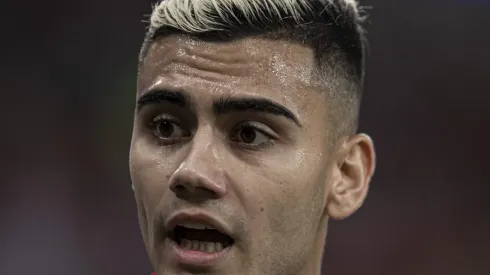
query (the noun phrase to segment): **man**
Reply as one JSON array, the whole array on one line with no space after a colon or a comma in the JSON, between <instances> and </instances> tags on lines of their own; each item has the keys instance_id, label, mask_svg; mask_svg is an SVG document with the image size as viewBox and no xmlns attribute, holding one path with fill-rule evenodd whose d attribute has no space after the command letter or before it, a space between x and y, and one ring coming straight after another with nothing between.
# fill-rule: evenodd
<instances>
[{"instance_id":1,"label":"man","mask_svg":"<svg viewBox=\"0 0 490 275\"><path fill-rule=\"evenodd\" d=\"M366 134L357 134L357 122L364 76L364 53L365 43L359 7L354 0L167 0L156 5L151 16L151 24L140 54L137 91L137 102L130 156L130 169L143 239L151 262L157 275L184 274L277 275L319 275L328 219L341 219L350 215L360 207L366 195L375 164L373 143Z\"/></svg>"}]
</instances>

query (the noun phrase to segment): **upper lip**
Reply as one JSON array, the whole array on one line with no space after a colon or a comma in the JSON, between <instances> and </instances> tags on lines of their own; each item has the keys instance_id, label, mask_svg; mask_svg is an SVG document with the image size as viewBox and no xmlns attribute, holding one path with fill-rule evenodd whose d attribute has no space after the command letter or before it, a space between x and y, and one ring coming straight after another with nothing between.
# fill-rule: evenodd
<instances>
[{"instance_id":1,"label":"upper lip","mask_svg":"<svg viewBox=\"0 0 490 275\"><path fill-rule=\"evenodd\" d=\"M210 215L200 212L188 212L182 211L176 213L172 215L167 219L165 223L165 227L170 231L174 230L180 223L189 222L199 223L205 225L211 226L217 230L221 233L225 234L231 237L231 231L226 224Z\"/></svg>"}]
</instances>

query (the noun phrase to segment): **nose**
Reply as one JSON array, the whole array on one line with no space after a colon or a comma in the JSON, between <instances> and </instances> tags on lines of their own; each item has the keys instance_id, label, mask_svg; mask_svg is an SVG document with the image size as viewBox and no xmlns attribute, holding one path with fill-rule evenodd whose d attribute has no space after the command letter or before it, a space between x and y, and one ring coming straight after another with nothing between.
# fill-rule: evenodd
<instances>
[{"instance_id":1,"label":"nose","mask_svg":"<svg viewBox=\"0 0 490 275\"><path fill-rule=\"evenodd\" d=\"M227 192L227 186L223 170L220 166L221 160L219 150L213 145L211 136L203 134L198 137L196 133L192 142L192 147L184 160L170 178L169 188L178 198L194 202L223 198Z\"/></svg>"}]
</instances>

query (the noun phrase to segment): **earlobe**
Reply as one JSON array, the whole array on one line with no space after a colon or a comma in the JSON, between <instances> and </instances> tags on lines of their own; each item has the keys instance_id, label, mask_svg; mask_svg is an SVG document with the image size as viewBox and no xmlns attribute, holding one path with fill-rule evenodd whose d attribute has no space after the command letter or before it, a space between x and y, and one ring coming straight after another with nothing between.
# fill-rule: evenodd
<instances>
[{"instance_id":1,"label":"earlobe","mask_svg":"<svg viewBox=\"0 0 490 275\"><path fill-rule=\"evenodd\" d=\"M369 184L375 168L375 159L374 146L370 137L364 134L359 134L346 139L340 146L337 156L338 160L332 172L332 179L327 202L327 212L330 217L334 219L342 219L347 217L354 213L363 203L368 192Z\"/></svg>"}]
</instances>

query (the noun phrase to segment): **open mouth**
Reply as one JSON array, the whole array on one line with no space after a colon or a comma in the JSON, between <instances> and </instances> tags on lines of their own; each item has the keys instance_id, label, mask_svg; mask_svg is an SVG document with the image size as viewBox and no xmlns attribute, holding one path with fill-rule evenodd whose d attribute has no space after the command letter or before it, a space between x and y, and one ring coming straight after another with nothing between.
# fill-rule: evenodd
<instances>
[{"instance_id":1,"label":"open mouth","mask_svg":"<svg viewBox=\"0 0 490 275\"><path fill-rule=\"evenodd\" d=\"M229 236L222 233L216 229L211 227L200 224L185 223L177 225L170 233L170 237L174 242L178 244L181 249L211 253L218 253L234 244L234 240Z\"/></svg>"}]
</instances>

